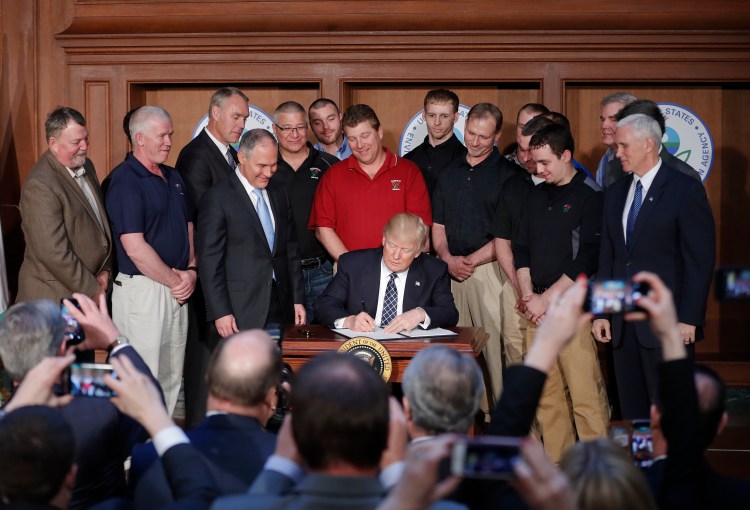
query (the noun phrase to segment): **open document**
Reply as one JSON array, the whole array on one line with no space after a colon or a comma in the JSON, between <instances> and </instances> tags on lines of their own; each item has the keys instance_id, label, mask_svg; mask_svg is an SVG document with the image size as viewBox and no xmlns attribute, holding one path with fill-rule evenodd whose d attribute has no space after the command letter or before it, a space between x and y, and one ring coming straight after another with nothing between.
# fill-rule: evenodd
<instances>
[{"instance_id":1,"label":"open document","mask_svg":"<svg viewBox=\"0 0 750 510\"><path fill-rule=\"evenodd\" d=\"M364 337L376 340L403 340L409 338L429 338L438 337L457 336L458 334L449 330L441 328L424 329L416 328L410 332L398 333L385 333L384 328L378 327L372 332L365 332L355 331L345 328L335 329L331 330L348 338Z\"/></svg>"}]
</instances>

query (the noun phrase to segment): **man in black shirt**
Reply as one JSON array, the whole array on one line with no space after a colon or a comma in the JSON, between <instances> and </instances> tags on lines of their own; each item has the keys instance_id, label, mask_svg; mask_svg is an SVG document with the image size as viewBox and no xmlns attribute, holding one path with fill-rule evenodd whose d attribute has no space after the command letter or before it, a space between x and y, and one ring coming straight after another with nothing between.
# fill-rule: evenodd
<instances>
[{"instance_id":1,"label":"man in black shirt","mask_svg":"<svg viewBox=\"0 0 750 510\"><path fill-rule=\"evenodd\" d=\"M454 133L453 128L459 117L459 98L454 92L444 89L437 89L428 91L424 100L424 110L422 114L428 133L423 142L403 157L413 162L420 167L431 198L439 176L446 170L454 166L465 157L465 148Z\"/></svg>"},{"instance_id":2,"label":"man in black shirt","mask_svg":"<svg viewBox=\"0 0 750 510\"><path fill-rule=\"evenodd\" d=\"M572 166L574 142L569 130L561 125L553 124L538 131L531 139L531 155L537 166L537 175L547 181L529 191L514 250L518 281L521 292L519 308L530 321L527 327L527 346L543 319L551 297L573 285L579 274L593 275L597 270L601 229L603 194L594 181ZM537 412L537 419L547 455L557 464L565 450L575 442L577 432L578 438L584 441L606 436L609 417L609 410L595 344L586 326L559 356L557 367L550 372ZM572 404L574 423L572 423L566 395L567 386Z\"/></svg>"},{"instance_id":3,"label":"man in black shirt","mask_svg":"<svg viewBox=\"0 0 750 510\"><path fill-rule=\"evenodd\" d=\"M502 189L499 203L492 222L492 233L495 237L494 246L498 264L508 278L503 284L502 297L502 330L506 367L522 363L526 352L525 338L526 320L516 308L517 301L521 295L516 276L512 247L516 241L522 213L525 206L528 193L534 186L545 181L535 175L537 165L531 157L530 141L533 135L542 128L554 122L540 115L528 120L517 139L517 150L513 153L521 167L507 180ZM519 123L522 116L519 112Z\"/></svg>"},{"instance_id":4,"label":"man in black shirt","mask_svg":"<svg viewBox=\"0 0 750 510\"><path fill-rule=\"evenodd\" d=\"M324 248L316 238L314 232L307 229L312 203L317 186L323 174L330 166L339 161L335 156L317 150L307 140L308 123L306 110L298 102L288 101L279 105L274 113L274 132L279 143L278 168L273 180L280 181L286 189L291 205L293 219L300 250L303 276L305 283L305 306L308 324L315 322L314 307L315 301L331 280L333 268Z\"/></svg>"},{"instance_id":5,"label":"man in black shirt","mask_svg":"<svg viewBox=\"0 0 750 510\"><path fill-rule=\"evenodd\" d=\"M504 158L494 146L500 138L502 125L502 113L496 106L488 103L479 103L468 112L465 130L466 156L443 172L438 181L433 197L433 240L435 252L447 263L452 280L451 287L459 313L459 326L481 327L490 335L485 350L492 386L492 395L497 400L502 389L502 358L500 301L503 282L507 277L493 261L495 257L491 224L504 182L516 172L515 166Z\"/></svg>"}]
</instances>

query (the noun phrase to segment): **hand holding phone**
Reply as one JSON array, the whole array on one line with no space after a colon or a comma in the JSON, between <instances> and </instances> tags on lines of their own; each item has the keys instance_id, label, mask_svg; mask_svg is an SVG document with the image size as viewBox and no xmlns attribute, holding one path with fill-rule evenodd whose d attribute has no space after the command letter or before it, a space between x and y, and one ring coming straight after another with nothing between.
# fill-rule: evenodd
<instances>
[{"instance_id":1,"label":"hand holding phone","mask_svg":"<svg viewBox=\"0 0 750 510\"><path fill-rule=\"evenodd\" d=\"M73 396L110 398L117 394L104 383L104 376L109 374L116 378L112 365L87 363L72 364L63 374L63 386L65 391Z\"/></svg>"},{"instance_id":2,"label":"hand holding phone","mask_svg":"<svg viewBox=\"0 0 750 510\"><path fill-rule=\"evenodd\" d=\"M473 478L503 480L509 480L515 476L513 467L520 457L521 438L515 437L486 436L480 438L459 440L454 444L451 462L451 472L455 475L467 478Z\"/></svg>"}]
</instances>

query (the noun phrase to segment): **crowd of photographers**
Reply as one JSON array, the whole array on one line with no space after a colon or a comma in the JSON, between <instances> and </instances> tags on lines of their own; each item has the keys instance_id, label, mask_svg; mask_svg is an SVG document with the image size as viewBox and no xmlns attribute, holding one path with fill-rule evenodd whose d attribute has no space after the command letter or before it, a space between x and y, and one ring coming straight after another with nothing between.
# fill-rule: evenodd
<instances>
[{"instance_id":1,"label":"crowd of photographers","mask_svg":"<svg viewBox=\"0 0 750 510\"><path fill-rule=\"evenodd\" d=\"M656 275L641 272L634 280L647 283L651 290L637 302L643 311L630 313L627 320L648 320L662 347L659 402L651 412L655 461L645 472L637 467L622 447L608 440L580 442L568 450L556 467L529 433L545 379L563 349L592 315L582 312L587 280L581 278L563 294L555 296L523 364L506 369L506 388L494 412L489 434L518 439L519 451L509 454L510 471L492 479L473 478L465 462L450 468L473 421L483 390L482 377L474 361L445 346L430 346L416 355L404 376L402 403L389 396L386 385L371 368L354 356L330 353L313 359L298 372L291 390L291 408L277 436L262 428L275 411L282 364L277 343L259 329L238 334L225 341L210 359L208 412L203 424L186 434L170 419L158 384L133 348L125 343L112 348L108 360L117 376L105 375L103 383L115 393L111 398L74 397L59 392L60 377L75 358L63 341L64 322L57 308L40 301L15 305L0 320L0 354L17 387L0 420L0 488L6 508L379 508L383 509L474 508L592 509L597 508L742 508L749 500L749 484L719 476L708 466L703 451L726 423L724 384L713 372L695 367L680 336L672 294ZM99 303L76 293L80 309L68 305L87 335L80 349L106 349L119 334L108 314L103 297ZM128 486L123 462L132 454Z\"/></svg>"}]
</instances>

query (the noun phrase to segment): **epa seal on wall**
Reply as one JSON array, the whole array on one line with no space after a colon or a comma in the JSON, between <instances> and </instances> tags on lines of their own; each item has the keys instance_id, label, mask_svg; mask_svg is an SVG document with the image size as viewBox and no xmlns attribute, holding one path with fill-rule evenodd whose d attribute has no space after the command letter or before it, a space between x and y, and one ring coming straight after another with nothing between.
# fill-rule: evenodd
<instances>
[{"instance_id":1,"label":"epa seal on wall","mask_svg":"<svg viewBox=\"0 0 750 510\"><path fill-rule=\"evenodd\" d=\"M343 343L339 348L338 352L351 354L364 361L369 365L382 377L385 382L389 381L392 371L392 361L389 353L385 347L378 341L365 337L355 337Z\"/></svg>"},{"instance_id":2,"label":"epa seal on wall","mask_svg":"<svg viewBox=\"0 0 750 510\"><path fill-rule=\"evenodd\" d=\"M705 181L712 167L714 159L714 144L710 133L706 125L694 112L683 106L670 103L657 103L666 121L666 129L662 141L665 148L670 154L684 161L699 173L703 181Z\"/></svg>"},{"instance_id":3,"label":"epa seal on wall","mask_svg":"<svg viewBox=\"0 0 750 510\"><path fill-rule=\"evenodd\" d=\"M246 121L243 133L249 130L259 128L269 131L273 135L272 127L273 123L272 117L270 117L264 110L252 105L248 105L249 116ZM208 123L208 113L199 121L194 130L191 139L196 137ZM238 144L231 144L236 149Z\"/></svg>"},{"instance_id":4,"label":"epa seal on wall","mask_svg":"<svg viewBox=\"0 0 750 510\"><path fill-rule=\"evenodd\" d=\"M421 109L411 119L403 131L399 143L399 156L403 156L412 150L423 142L428 133L425 121L422 115L425 110ZM453 129L454 133L462 144L464 143L464 129L467 115L471 108L460 103L458 110L459 117Z\"/></svg>"}]
</instances>

